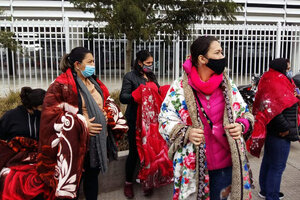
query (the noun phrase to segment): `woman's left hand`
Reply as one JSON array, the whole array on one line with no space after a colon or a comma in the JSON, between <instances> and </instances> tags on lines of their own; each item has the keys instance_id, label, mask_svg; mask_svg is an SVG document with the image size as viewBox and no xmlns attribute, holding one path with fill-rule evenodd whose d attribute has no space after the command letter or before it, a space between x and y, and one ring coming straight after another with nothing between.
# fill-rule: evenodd
<instances>
[{"instance_id":1,"label":"woman's left hand","mask_svg":"<svg viewBox=\"0 0 300 200\"><path fill-rule=\"evenodd\" d=\"M242 133L242 128L241 124L237 123L234 123L230 124L224 127L224 128L228 130L230 135L231 135L233 139L239 139L241 137Z\"/></svg>"}]
</instances>

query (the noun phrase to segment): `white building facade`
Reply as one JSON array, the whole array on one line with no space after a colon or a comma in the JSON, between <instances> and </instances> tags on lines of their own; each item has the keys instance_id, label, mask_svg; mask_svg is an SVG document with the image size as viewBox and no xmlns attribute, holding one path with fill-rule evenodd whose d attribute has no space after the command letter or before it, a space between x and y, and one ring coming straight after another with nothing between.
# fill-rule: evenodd
<instances>
[{"instance_id":1,"label":"white building facade","mask_svg":"<svg viewBox=\"0 0 300 200\"><path fill-rule=\"evenodd\" d=\"M24 19L36 19L57 20L61 20L67 16L70 20L93 20L94 15L90 13L84 13L76 8L67 0L0 0L0 8L3 8L5 10L3 18ZM281 22L284 24L300 24L300 0L263 0L265 1L257 0L233 0L244 7L237 15L237 23L258 24L277 24L277 22Z\"/></svg>"}]
</instances>

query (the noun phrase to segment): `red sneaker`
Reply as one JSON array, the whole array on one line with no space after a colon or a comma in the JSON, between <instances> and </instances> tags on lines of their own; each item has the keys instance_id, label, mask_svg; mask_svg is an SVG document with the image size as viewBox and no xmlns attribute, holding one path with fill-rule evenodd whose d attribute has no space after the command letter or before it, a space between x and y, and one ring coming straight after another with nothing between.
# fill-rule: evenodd
<instances>
[{"instance_id":1,"label":"red sneaker","mask_svg":"<svg viewBox=\"0 0 300 200\"><path fill-rule=\"evenodd\" d=\"M124 186L124 194L128 199L132 199L134 196L133 187L133 183L130 183L126 182Z\"/></svg>"}]
</instances>

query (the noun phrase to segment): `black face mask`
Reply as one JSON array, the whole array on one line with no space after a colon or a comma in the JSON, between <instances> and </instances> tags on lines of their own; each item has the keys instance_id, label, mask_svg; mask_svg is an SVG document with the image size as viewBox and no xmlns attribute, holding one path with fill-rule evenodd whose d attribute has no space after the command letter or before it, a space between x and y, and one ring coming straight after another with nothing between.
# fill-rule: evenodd
<instances>
[{"instance_id":1,"label":"black face mask","mask_svg":"<svg viewBox=\"0 0 300 200\"><path fill-rule=\"evenodd\" d=\"M217 74L219 75L222 74L227 64L226 62L226 58L225 57L222 59L213 59L209 58L208 61L209 62L205 65L208 67L212 70Z\"/></svg>"}]
</instances>

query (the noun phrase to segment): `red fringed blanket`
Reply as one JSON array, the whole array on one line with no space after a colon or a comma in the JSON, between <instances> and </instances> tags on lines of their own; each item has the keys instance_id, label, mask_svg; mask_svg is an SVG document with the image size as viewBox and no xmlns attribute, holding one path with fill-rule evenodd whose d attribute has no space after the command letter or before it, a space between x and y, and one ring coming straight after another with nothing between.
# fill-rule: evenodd
<instances>
[{"instance_id":1,"label":"red fringed blanket","mask_svg":"<svg viewBox=\"0 0 300 200\"><path fill-rule=\"evenodd\" d=\"M168 157L168 148L166 143L159 133L158 128L158 115L160 111L160 107L164 97L160 95L155 87L150 86L146 85L140 85L141 88L139 89L141 100L139 104L137 113L136 134L136 140L140 161L141 167L139 172L138 177L141 181L143 185L146 189L157 187L168 184L172 182L173 174L173 168L172 161ZM160 88L163 89L161 93L165 94L165 91L169 88L164 86Z\"/></svg>"},{"instance_id":2,"label":"red fringed blanket","mask_svg":"<svg viewBox=\"0 0 300 200\"><path fill-rule=\"evenodd\" d=\"M253 133L247 142L247 148L250 153L258 158L262 149L266 136L266 126L273 118L279 114L285 109L289 107L298 102L298 100L294 94L295 89L295 85L283 74L277 71L271 69L263 75L260 81L258 86L258 90L255 97L255 101L253 107L253 113L255 117L255 121Z\"/></svg>"}]
</instances>

